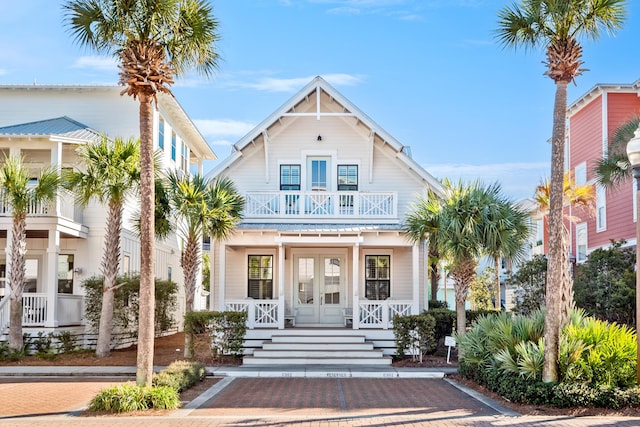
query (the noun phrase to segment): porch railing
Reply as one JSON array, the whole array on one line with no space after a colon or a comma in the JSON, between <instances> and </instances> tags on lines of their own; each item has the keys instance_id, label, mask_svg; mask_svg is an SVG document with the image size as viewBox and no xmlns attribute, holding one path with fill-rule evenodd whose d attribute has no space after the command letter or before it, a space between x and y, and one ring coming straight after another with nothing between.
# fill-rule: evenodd
<instances>
[{"instance_id":1,"label":"porch railing","mask_svg":"<svg viewBox=\"0 0 640 427\"><path fill-rule=\"evenodd\" d=\"M3 334L9 323L9 313L10 307L9 300L10 292L7 292L5 296L0 300L0 335Z\"/></svg>"},{"instance_id":2,"label":"porch railing","mask_svg":"<svg viewBox=\"0 0 640 427\"><path fill-rule=\"evenodd\" d=\"M23 326L42 326L47 318L47 294L43 293L24 293L22 298L23 312L23 316L22 320Z\"/></svg>"},{"instance_id":3,"label":"porch railing","mask_svg":"<svg viewBox=\"0 0 640 427\"><path fill-rule=\"evenodd\" d=\"M396 315L410 315L413 304L412 301L390 300L384 300L380 301L359 301L359 327L364 328L377 328L388 329L393 328L393 317Z\"/></svg>"},{"instance_id":4,"label":"porch railing","mask_svg":"<svg viewBox=\"0 0 640 427\"><path fill-rule=\"evenodd\" d=\"M356 216L362 218L397 218L397 194L393 192L336 192L314 191L307 192L295 191L279 191L277 192L253 192L245 194L246 202L244 216L248 218L269 218L273 217L288 218L298 217L303 218L341 217Z\"/></svg>"},{"instance_id":5,"label":"porch railing","mask_svg":"<svg viewBox=\"0 0 640 427\"><path fill-rule=\"evenodd\" d=\"M67 190L62 189L58 191L59 207L59 212L56 212L55 206L56 206L55 202L43 203L30 202L27 208L27 215L32 216L58 216L72 220L80 223L82 220L75 203L75 199L73 194ZM0 216L11 216L11 211L10 207L6 202L3 191L0 191Z\"/></svg>"},{"instance_id":6,"label":"porch railing","mask_svg":"<svg viewBox=\"0 0 640 427\"><path fill-rule=\"evenodd\" d=\"M80 324L82 319L83 307L83 302L84 300L82 295L58 294L57 297L57 310L56 315L59 325L65 325Z\"/></svg>"},{"instance_id":7,"label":"porch railing","mask_svg":"<svg viewBox=\"0 0 640 427\"><path fill-rule=\"evenodd\" d=\"M278 300L241 300L239 301L226 301L225 306L226 310L230 311L247 312L247 326L249 329L260 328L276 328L279 326L278 319Z\"/></svg>"}]
</instances>

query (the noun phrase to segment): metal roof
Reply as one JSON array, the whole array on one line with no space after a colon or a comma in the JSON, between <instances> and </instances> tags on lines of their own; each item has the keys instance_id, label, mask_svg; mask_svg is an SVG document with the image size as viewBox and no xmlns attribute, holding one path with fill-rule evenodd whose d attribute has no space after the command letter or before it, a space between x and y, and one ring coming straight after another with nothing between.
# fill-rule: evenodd
<instances>
[{"instance_id":1,"label":"metal roof","mask_svg":"<svg viewBox=\"0 0 640 427\"><path fill-rule=\"evenodd\" d=\"M60 138L78 140L95 140L100 136L99 132L89 127L66 116L56 118L8 126L0 127L0 135L5 136L32 136Z\"/></svg>"}]
</instances>

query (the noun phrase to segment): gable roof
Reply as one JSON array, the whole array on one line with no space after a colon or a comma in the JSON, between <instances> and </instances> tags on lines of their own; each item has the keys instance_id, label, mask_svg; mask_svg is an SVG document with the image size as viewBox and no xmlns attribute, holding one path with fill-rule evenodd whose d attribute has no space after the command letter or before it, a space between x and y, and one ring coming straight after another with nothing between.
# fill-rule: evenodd
<instances>
[{"instance_id":1,"label":"gable roof","mask_svg":"<svg viewBox=\"0 0 640 427\"><path fill-rule=\"evenodd\" d=\"M640 97L640 79L630 84L613 84L599 83L595 85L579 98L577 100L570 104L567 110L569 117L575 114L585 106L589 104L590 101L603 93L607 92L630 93L638 93Z\"/></svg>"},{"instance_id":2,"label":"gable roof","mask_svg":"<svg viewBox=\"0 0 640 427\"><path fill-rule=\"evenodd\" d=\"M372 133L395 151L397 157L429 184L429 185L437 194L442 195L441 183L436 179L409 156L409 148L402 144L378 125L362 111L341 94L321 77L317 76L309 83L274 112L233 145L234 153L218 165L209 175L215 176L225 169L235 161L241 151L259 137L268 129L283 117L322 116L347 117L354 117ZM334 112L320 111L319 101L315 112L296 112L295 107L307 98L314 96L320 97L322 91L342 108L342 112Z\"/></svg>"},{"instance_id":3,"label":"gable roof","mask_svg":"<svg viewBox=\"0 0 640 427\"><path fill-rule=\"evenodd\" d=\"M44 137L52 140L70 142L77 142L92 141L98 139L100 135L97 131L85 125L66 116L56 118L0 127L0 136L9 137Z\"/></svg>"}]
</instances>

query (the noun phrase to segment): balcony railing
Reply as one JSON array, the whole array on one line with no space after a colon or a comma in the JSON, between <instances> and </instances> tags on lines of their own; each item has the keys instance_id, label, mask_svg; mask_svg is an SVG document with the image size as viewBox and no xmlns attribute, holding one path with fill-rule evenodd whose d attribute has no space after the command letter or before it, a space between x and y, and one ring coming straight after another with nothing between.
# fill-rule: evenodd
<instances>
[{"instance_id":1,"label":"balcony railing","mask_svg":"<svg viewBox=\"0 0 640 427\"><path fill-rule=\"evenodd\" d=\"M27 216L42 216L46 217L57 216L62 217L77 222L82 222L81 214L80 210L76 206L73 193L63 189L58 191L59 207L56 213L56 202L42 203L31 202L27 207ZM0 216L11 216L11 208L6 202L3 191L0 191Z\"/></svg>"},{"instance_id":2,"label":"balcony railing","mask_svg":"<svg viewBox=\"0 0 640 427\"><path fill-rule=\"evenodd\" d=\"M382 218L397 218L397 194L393 192L335 192L313 191L308 192L294 191L280 191L278 192L253 192L245 194L246 203L245 218L271 218L275 217L284 218L329 218L352 217L377 219Z\"/></svg>"},{"instance_id":3,"label":"balcony railing","mask_svg":"<svg viewBox=\"0 0 640 427\"><path fill-rule=\"evenodd\" d=\"M359 326L362 328L377 328L388 329L393 328L393 317L396 315L403 316L410 315L413 304L411 301L405 301L384 300L380 301L359 301Z\"/></svg>"}]
</instances>

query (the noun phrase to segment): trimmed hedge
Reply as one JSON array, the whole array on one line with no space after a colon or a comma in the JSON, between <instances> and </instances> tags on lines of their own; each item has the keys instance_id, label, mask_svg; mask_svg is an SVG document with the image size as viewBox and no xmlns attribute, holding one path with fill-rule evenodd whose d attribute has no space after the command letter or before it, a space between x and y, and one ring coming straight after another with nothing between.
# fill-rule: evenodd
<instances>
[{"instance_id":1,"label":"trimmed hedge","mask_svg":"<svg viewBox=\"0 0 640 427\"><path fill-rule=\"evenodd\" d=\"M153 376L153 387L164 386L172 388L178 392L181 392L191 387L205 378L206 374L205 365L199 362L183 361L176 361L171 364L164 370Z\"/></svg>"},{"instance_id":2,"label":"trimmed hedge","mask_svg":"<svg viewBox=\"0 0 640 427\"><path fill-rule=\"evenodd\" d=\"M214 357L219 357L225 355L230 355L238 357L242 356L243 350L244 336L246 332L247 313L243 312L227 311L223 312L209 311L188 312L185 316L184 333L193 335L205 333L209 333L211 338L211 349ZM191 354L195 354L193 348L191 348ZM191 339L192 347L195 340Z\"/></svg>"},{"instance_id":3,"label":"trimmed hedge","mask_svg":"<svg viewBox=\"0 0 640 427\"><path fill-rule=\"evenodd\" d=\"M396 344L396 355L401 358L405 357L405 351L409 350L411 355L415 357L419 355L421 360L423 354L428 354L436 350L437 342L435 336L435 330L436 322L433 316L426 314L421 315L395 316L393 320L394 332Z\"/></svg>"}]
</instances>

